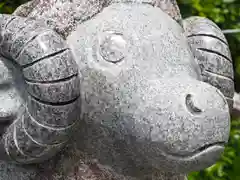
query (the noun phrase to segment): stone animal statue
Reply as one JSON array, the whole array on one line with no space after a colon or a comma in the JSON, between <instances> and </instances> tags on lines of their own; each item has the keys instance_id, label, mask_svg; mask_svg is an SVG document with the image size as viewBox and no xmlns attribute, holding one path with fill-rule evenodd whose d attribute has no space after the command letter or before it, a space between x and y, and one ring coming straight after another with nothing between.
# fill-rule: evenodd
<instances>
[{"instance_id":1,"label":"stone animal statue","mask_svg":"<svg viewBox=\"0 0 240 180\"><path fill-rule=\"evenodd\" d=\"M209 19L198 17L192 17L182 20L176 1L150 0L33 0L21 6L12 15L0 14L0 99L1 139L0 156L1 162L0 179L9 180L113 180L183 180L186 173L208 167L218 160L228 140L230 128L230 114L234 89L233 84L233 70L231 57L227 42L221 30Z\"/></svg>"}]
</instances>

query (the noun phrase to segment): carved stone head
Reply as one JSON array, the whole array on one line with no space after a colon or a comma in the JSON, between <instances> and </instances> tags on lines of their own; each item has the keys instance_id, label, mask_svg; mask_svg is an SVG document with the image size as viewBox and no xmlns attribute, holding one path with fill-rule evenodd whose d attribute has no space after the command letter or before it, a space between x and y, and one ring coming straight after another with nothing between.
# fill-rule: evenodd
<instances>
[{"instance_id":1,"label":"carved stone head","mask_svg":"<svg viewBox=\"0 0 240 180\"><path fill-rule=\"evenodd\" d=\"M65 41L51 30L52 27L59 30L57 25L61 24L46 16L46 12L43 7L61 12L57 17L62 17L65 8L72 7L70 1L57 1L40 6L27 15L32 18L15 17L15 20L3 15L0 17L2 24L2 55L17 62L23 75L23 79L20 84L25 84L28 100L22 98L24 107L28 109L26 118L19 121L19 126L11 125L5 135L3 140L9 141L5 147L8 153L17 160L20 156L21 163L45 160L55 154L73 131L72 127L77 127L75 146L73 153L77 149L99 160L102 164L110 166L117 171L127 175L131 169L141 168L184 173L205 168L211 165L217 161L224 149L224 144L228 142L230 122L229 107L225 97L220 90L207 82L203 82L202 68L189 45L183 27L169 15L151 2L134 2L116 1L108 2L98 1L103 6L95 12L94 6L86 5L92 9L95 16L86 16L85 20L75 18L73 29L64 34ZM8 134L15 132L14 127L21 136L8 139ZM0 91L7 102L10 98L4 89ZM76 1L72 4L84 7L80 2ZM9 106L13 110L17 110L17 106ZM23 39L21 46L15 44ZM23 27L24 22L29 29ZM132 177L137 175L131 172ZM81 101L76 101L79 96ZM25 134L20 129L25 129ZM27 141L26 147L22 146ZM14 99L19 97L15 94Z\"/></svg>"}]
</instances>

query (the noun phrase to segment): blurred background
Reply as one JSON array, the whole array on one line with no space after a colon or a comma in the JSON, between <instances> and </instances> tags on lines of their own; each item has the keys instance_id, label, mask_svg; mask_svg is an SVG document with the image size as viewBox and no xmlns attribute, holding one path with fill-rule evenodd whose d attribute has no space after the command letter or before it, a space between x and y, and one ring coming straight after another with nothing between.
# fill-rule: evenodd
<instances>
[{"instance_id":1,"label":"blurred background","mask_svg":"<svg viewBox=\"0 0 240 180\"><path fill-rule=\"evenodd\" d=\"M234 64L235 78L235 88L236 92L240 92L240 0L178 0L181 12L183 17L187 17L195 15L207 17L215 22L222 29L231 31L225 31L229 33L225 35L229 44ZM199 172L194 172L188 175L188 180L240 180L240 117L234 116L232 114L231 132L229 142L221 158L217 163L210 167L206 169ZM27 1L25 0L0 0L0 13L12 13L16 7Z\"/></svg>"}]
</instances>

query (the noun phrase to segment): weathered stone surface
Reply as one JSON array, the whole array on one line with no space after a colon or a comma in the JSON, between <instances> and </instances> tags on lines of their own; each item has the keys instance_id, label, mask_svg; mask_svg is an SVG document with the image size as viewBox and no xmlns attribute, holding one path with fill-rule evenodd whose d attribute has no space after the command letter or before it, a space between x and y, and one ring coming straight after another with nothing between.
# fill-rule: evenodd
<instances>
[{"instance_id":1,"label":"weathered stone surface","mask_svg":"<svg viewBox=\"0 0 240 180\"><path fill-rule=\"evenodd\" d=\"M46 31L41 30L40 34L35 35L37 34L32 33L32 37L31 34L29 38L26 42L26 45L23 46L23 48L20 53L16 53L19 55L16 58L19 64L25 67L31 66L32 65L37 64L36 62L42 59L50 57L56 54L59 54L67 49L66 44L64 44L64 41L57 33L49 31L50 30Z\"/></svg>"},{"instance_id":2,"label":"weathered stone surface","mask_svg":"<svg viewBox=\"0 0 240 180\"><path fill-rule=\"evenodd\" d=\"M45 21L34 21L30 24L23 26L28 20L22 17L6 15L0 15L2 17L1 26L1 31L0 35L2 40L0 46L2 56L5 56L12 60L13 69L22 70L17 73L13 72L14 77L11 82L12 84L6 89L2 91L3 99L9 102L4 109L9 113L2 114L4 119L12 114L11 120L14 121L6 130L1 140L8 155L16 162L26 164L42 161L54 156L70 138L74 131L76 125L80 118L80 84L78 74L78 69L72 55L71 51L66 49L66 42L55 32L47 27ZM64 85L67 81L72 82L76 82L68 86ZM48 91L43 98L44 91ZM51 58L54 54L56 58ZM18 93L13 94L14 90ZM11 100L15 100L15 103Z\"/></svg>"},{"instance_id":3,"label":"weathered stone surface","mask_svg":"<svg viewBox=\"0 0 240 180\"><path fill-rule=\"evenodd\" d=\"M116 0L59 0L33 0L19 7L13 14L25 17L35 18L42 19L46 19L49 21L49 25L55 29L58 32L66 37L72 31L76 28L77 25L94 17L98 13L103 10L103 8L108 6L114 3L135 3L139 4L144 3L149 4L155 7L159 7L174 19L181 24L182 22L181 16L176 0Z\"/></svg>"},{"instance_id":4,"label":"weathered stone surface","mask_svg":"<svg viewBox=\"0 0 240 180\"><path fill-rule=\"evenodd\" d=\"M227 78L233 79L234 75L233 69L233 65L231 61L227 60L226 59L226 58L218 54L213 53L206 51L198 49L197 48L194 52L194 54L197 58L199 64L201 68L203 68L207 71L224 76Z\"/></svg>"},{"instance_id":5,"label":"weathered stone surface","mask_svg":"<svg viewBox=\"0 0 240 180\"><path fill-rule=\"evenodd\" d=\"M21 164L46 161L36 166L32 165L12 166L3 162L1 178L35 180L111 180L184 180L184 174L190 171L202 169L213 164L220 156L228 139L230 122L228 103L224 95L231 96L231 85L223 81L224 85L214 87L214 82L220 82L220 74L230 79L232 74L231 61L226 61L219 53L230 58L227 44L216 26L212 24L212 34L204 39L199 39L200 34L186 34L191 31L201 33L211 23L207 22L201 26L192 20L188 25L184 24L185 32L181 25L181 17L175 1L131 0L95 0L89 1L71 0L47 0L39 1L35 0L17 9L15 14L29 17L24 18L1 15L1 36L0 47L2 54L18 63L14 65L14 69L21 69L22 78L16 79L17 73L8 72L9 68L4 63L3 70L4 74L2 82L9 81L13 83L10 89L16 89L17 94L13 99L21 99L18 107L7 107L18 114L9 122L15 121L7 130L1 141L0 154L1 159L11 158ZM209 39L222 48L217 55L208 56L205 50L199 60L186 38L193 39L192 44L212 50L218 50L218 46L210 46L204 41ZM203 73L202 66L207 73L211 72L219 75L214 79L212 75ZM3 89L3 99L10 99ZM70 139L71 140L66 148L61 147ZM64 38L53 32L51 28L61 34ZM47 160L61 150L56 156ZM24 111L19 112L21 105ZM205 78L212 78L211 82ZM215 57L214 61L208 60Z\"/></svg>"},{"instance_id":6,"label":"weathered stone surface","mask_svg":"<svg viewBox=\"0 0 240 180\"><path fill-rule=\"evenodd\" d=\"M214 53L219 55L225 58L226 60L231 62L231 54L227 44L226 44L218 39L211 37L206 37L208 36L203 37L199 37L195 36L196 37L190 37L189 36L188 41L191 47L195 47L193 48L198 49L205 51Z\"/></svg>"},{"instance_id":7,"label":"weathered stone surface","mask_svg":"<svg viewBox=\"0 0 240 180\"><path fill-rule=\"evenodd\" d=\"M214 23L210 20L206 18L195 16L184 19L183 24L186 36L199 36L203 35L216 37L223 41L223 42L227 43L227 41L223 33L222 33L220 28Z\"/></svg>"},{"instance_id":8,"label":"weathered stone surface","mask_svg":"<svg viewBox=\"0 0 240 180\"><path fill-rule=\"evenodd\" d=\"M189 44L193 53L193 54L198 61L199 66L200 65L202 77L203 77L203 81L207 82L221 90L221 91L225 96L227 98L229 107L231 112L233 107L234 83L233 79L234 77L233 70L233 66L232 62L231 53L229 49L227 41L219 27L216 26L213 22L206 18L200 17L190 17L183 21L183 23L185 30L185 34L187 35Z\"/></svg>"},{"instance_id":9,"label":"weathered stone surface","mask_svg":"<svg viewBox=\"0 0 240 180\"><path fill-rule=\"evenodd\" d=\"M36 171L35 173L34 168L30 167L29 168L18 166L2 161L0 161L0 179L3 180L34 180L36 177Z\"/></svg>"},{"instance_id":10,"label":"weathered stone surface","mask_svg":"<svg viewBox=\"0 0 240 180\"><path fill-rule=\"evenodd\" d=\"M24 88L23 84L19 83L17 84L12 82L17 81L21 81L22 80L21 75L17 75L21 72L20 71L16 69L12 63L7 60L7 59L0 56L0 94L1 92L0 99L0 123L1 121L0 132L2 136L4 129L8 126L18 117L21 107L23 103L23 99L22 97L24 93L18 90Z\"/></svg>"},{"instance_id":11,"label":"weathered stone surface","mask_svg":"<svg viewBox=\"0 0 240 180\"><path fill-rule=\"evenodd\" d=\"M210 135L222 142L226 140L227 136L223 138L223 134L210 131L206 134L201 129L207 128L210 118L216 126L218 118L223 129L228 128L229 123L224 120L228 115L221 120L217 117L213 117L204 113L207 112L206 107L210 108L210 104L218 104L218 108L227 108L226 103L224 99L216 94L216 89L207 88L207 84L202 84L198 81L192 81L190 77L197 77L191 64L192 58L191 54L183 37L181 37L181 28L174 21L170 21L166 25L163 20L169 19L165 14L158 10L145 5L118 5L107 8L93 20L80 25L76 30L68 39L69 44L73 45L73 52L76 57L81 57L81 59L76 59L82 75L82 97L86 98L83 105L83 112L86 112L86 122L90 121L93 124L100 124L116 133L112 141L121 141L125 142L121 148L125 152L127 151L133 162L140 165L151 163L154 168L162 167L161 169L169 170L177 169L177 171L186 170L190 168L199 161L196 156L196 161L181 160L185 156L190 156L201 146L207 142L204 139ZM107 61L103 59L98 51L98 47L102 45L98 41L105 31L114 30L121 34L127 42L127 53L123 60L115 64ZM205 109L202 115L206 120L201 119L198 115L194 116L183 108L181 113L181 105L186 106L185 101L186 95L194 92L192 103L198 103ZM195 119L190 129L186 128L186 135L183 131L185 125L190 123L190 116ZM191 141L192 137L198 137L204 141ZM202 97L208 99L209 105L205 104L204 100L199 102ZM172 159L163 153L170 154L175 158ZM92 136L88 135L88 144ZM156 24L157 19L163 23ZM146 45L152 47L154 49L146 48ZM174 157L177 155L182 157L179 159ZM79 36L76 34L85 34L85 36ZM107 18L110 16L115 18L113 19ZM146 156L143 162L142 156ZM165 164L164 168L159 164ZM202 126L205 121L206 127ZM189 77L189 80L182 77ZM194 96L199 94L199 98ZM102 153L95 152L97 155ZM177 65L180 61L183 63ZM208 141L210 144L214 141ZM220 100L216 103L216 99ZM134 155L130 153L134 151Z\"/></svg>"}]
</instances>

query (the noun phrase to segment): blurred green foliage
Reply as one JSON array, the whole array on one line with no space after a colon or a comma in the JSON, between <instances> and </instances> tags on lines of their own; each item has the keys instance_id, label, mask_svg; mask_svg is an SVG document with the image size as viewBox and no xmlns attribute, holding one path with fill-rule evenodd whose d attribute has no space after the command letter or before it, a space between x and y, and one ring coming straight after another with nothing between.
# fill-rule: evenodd
<instances>
[{"instance_id":1,"label":"blurred green foliage","mask_svg":"<svg viewBox=\"0 0 240 180\"><path fill-rule=\"evenodd\" d=\"M178 0L179 5L183 16L184 17L195 15L207 17L215 22L222 29L240 29L240 0ZM231 131L229 142L221 158L217 163L210 167L206 169L199 172L195 172L191 173L188 177L189 180L240 180L240 119L236 118L232 118ZM240 92L240 33L236 34L232 34L226 35L229 44L233 59L235 72L235 87L237 92ZM0 13L12 13L15 8L27 0L4 0L0 2Z\"/></svg>"},{"instance_id":2,"label":"blurred green foliage","mask_svg":"<svg viewBox=\"0 0 240 180\"><path fill-rule=\"evenodd\" d=\"M19 6L21 4L27 1L28 0L1 0L0 3L0 13L4 13L9 14L13 12L15 8Z\"/></svg>"}]
</instances>

